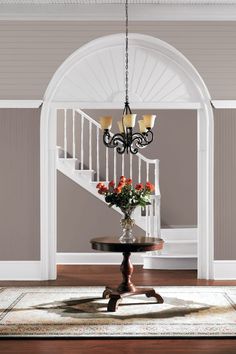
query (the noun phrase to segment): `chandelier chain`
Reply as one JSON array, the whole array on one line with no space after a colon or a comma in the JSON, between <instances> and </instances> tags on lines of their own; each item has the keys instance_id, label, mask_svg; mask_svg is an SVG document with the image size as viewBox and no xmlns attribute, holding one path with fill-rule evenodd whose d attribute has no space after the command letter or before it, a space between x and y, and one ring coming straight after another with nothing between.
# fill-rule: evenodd
<instances>
[{"instance_id":1,"label":"chandelier chain","mask_svg":"<svg viewBox=\"0 0 236 354\"><path fill-rule=\"evenodd\" d=\"M126 31L125 48L125 103L128 104L129 102L128 92L128 88L129 70L128 72L129 67L129 63L128 46L128 10L128 0L126 0L125 8L126 26Z\"/></svg>"}]
</instances>

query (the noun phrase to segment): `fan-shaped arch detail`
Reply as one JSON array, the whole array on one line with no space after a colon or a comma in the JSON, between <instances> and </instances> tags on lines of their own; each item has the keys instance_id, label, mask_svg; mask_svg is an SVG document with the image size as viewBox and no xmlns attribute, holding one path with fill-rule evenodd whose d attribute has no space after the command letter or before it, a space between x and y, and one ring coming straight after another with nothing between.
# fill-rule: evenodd
<instances>
[{"instance_id":1,"label":"fan-shaped arch detail","mask_svg":"<svg viewBox=\"0 0 236 354\"><path fill-rule=\"evenodd\" d=\"M50 84L45 95L45 99L50 98L56 101L99 102L97 103L119 102L124 100L125 93L124 50L124 34L118 34L97 39L79 49L68 58L57 71L52 80L54 83L54 89ZM149 36L139 35L138 40L136 34L130 34L129 47L129 90L130 102L159 102L193 102L199 100L199 92L197 88L197 82L193 86L193 80L196 80L202 84L203 82L195 69L195 78L176 59L176 49L164 42ZM189 66L193 67L184 56L178 52L181 59ZM57 76L60 78L55 87Z\"/></svg>"}]
</instances>

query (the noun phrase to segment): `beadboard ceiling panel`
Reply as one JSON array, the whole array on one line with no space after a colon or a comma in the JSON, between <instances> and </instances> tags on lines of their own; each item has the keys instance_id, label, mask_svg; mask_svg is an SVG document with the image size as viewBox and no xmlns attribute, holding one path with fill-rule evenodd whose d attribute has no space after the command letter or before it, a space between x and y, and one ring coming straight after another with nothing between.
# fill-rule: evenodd
<instances>
[{"instance_id":1,"label":"beadboard ceiling panel","mask_svg":"<svg viewBox=\"0 0 236 354\"><path fill-rule=\"evenodd\" d=\"M6 22L0 22L0 99L42 99L48 84L56 70L69 55L86 43L96 38L111 34L124 32L124 22L74 22L70 21L36 22L10 22ZM236 22L136 22L131 22L130 27L130 32L146 34L162 39L175 47L185 55L197 69L204 79L213 99L236 99L236 67L235 63L236 47Z\"/></svg>"},{"instance_id":2,"label":"beadboard ceiling panel","mask_svg":"<svg viewBox=\"0 0 236 354\"><path fill-rule=\"evenodd\" d=\"M0 0L0 4L13 4L24 5L22 4L36 5L40 4L42 5L53 4L51 5L62 4L66 5L77 4L120 4L125 3L125 0ZM236 0L129 0L129 3L136 4L173 4L202 5L200 4L207 5L216 5L235 4Z\"/></svg>"}]
</instances>

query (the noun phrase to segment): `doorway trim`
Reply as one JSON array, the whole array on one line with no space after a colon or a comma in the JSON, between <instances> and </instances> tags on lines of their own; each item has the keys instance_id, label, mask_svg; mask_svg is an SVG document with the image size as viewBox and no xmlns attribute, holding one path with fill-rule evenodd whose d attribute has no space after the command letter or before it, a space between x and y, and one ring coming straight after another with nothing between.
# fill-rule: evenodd
<instances>
[{"instance_id":1,"label":"doorway trim","mask_svg":"<svg viewBox=\"0 0 236 354\"><path fill-rule=\"evenodd\" d=\"M214 125L210 94L200 75L190 62L178 50L167 43L153 37L140 34L130 34L130 45L140 46L159 53L173 63L182 73L183 85L185 79L190 90L194 93L194 98L190 96L189 101L181 102L146 102L142 105L159 106L174 109L184 108L189 109L197 109L198 123L198 278L207 279L213 279L213 251L214 247L213 228L213 208L214 198L213 194L214 182L213 174L214 160ZM111 48L117 45L123 44L123 34L116 34L96 39L80 48L68 58L64 62L56 72L50 82L45 94L41 115L40 138L40 177L41 189L40 193L41 201L41 279L56 279L56 240L57 236L56 225L57 200L56 195L56 109L63 105L67 108L73 108L73 104L83 108L83 102L74 102L67 97L58 99L57 92L62 87L63 81L77 64L87 57L106 48ZM103 107L104 109L107 102L103 102ZM142 106L141 101L136 104ZM135 108L135 102L131 104ZM113 106L117 104L112 101Z\"/></svg>"}]
</instances>

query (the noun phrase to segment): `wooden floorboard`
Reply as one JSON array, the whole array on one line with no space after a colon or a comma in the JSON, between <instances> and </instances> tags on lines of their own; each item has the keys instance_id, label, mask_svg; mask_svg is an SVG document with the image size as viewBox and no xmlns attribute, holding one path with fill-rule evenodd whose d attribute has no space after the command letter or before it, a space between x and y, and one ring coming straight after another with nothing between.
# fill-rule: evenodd
<instances>
[{"instance_id":1,"label":"wooden floorboard","mask_svg":"<svg viewBox=\"0 0 236 354\"><path fill-rule=\"evenodd\" d=\"M75 354L121 354L125 353L130 354L150 354L154 353L169 354L236 354L236 339L232 338L212 338L190 339L186 338L172 339L168 338L160 339L138 339L35 339L0 339L0 354ZM76 266L58 266L58 277L56 281L34 282L0 282L0 286L37 286L41 285L48 286L84 286L88 285L101 286L107 285L116 286L120 281L120 275L118 266ZM175 271L143 270L141 266L136 266L133 276L133 282L137 285L151 285L155 286L162 285L194 285L198 286L217 285L232 285L236 286L236 281L212 281L198 280L197 275L195 271Z\"/></svg>"}]
</instances>

